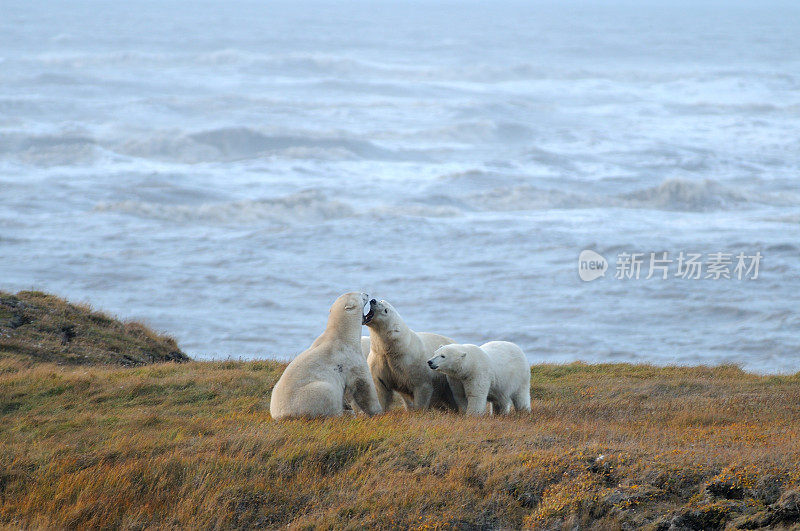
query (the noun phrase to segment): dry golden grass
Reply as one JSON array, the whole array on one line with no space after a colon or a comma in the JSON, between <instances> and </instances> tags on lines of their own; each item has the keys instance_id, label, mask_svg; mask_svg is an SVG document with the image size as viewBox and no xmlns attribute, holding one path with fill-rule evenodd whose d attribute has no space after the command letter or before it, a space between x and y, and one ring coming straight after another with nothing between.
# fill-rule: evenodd
<instances>
[{"instance_id":1,"label":"dry golden grass","mask_svg":"<svg viewBox=\"0 0 800 531\"><path fill-rule=\"evenodd\" d=\"M7 358L0 361L0 524L12 527L153 527L210 528L290 527L533 528L592 527L604 529L646 527L665 529L672 523L687 529L711 529L725 526L796 525L800 518L795 489L800 481L800 375L757 377L733 368L664 368L624 365L536 366L532 368L533 413L505 418L467 418L450 413L393 411L382 416L272 422L268 412L270 392L284 366L276 362L201 362L156 364L137 368L34 366Z\"/></svg>"},{"instance_id":2,"label":"dry golden grass","mask_svg":"<svg viewBox=\"0 0 800 531\"><path fill-rule=\"evenodd\" d=\"M156 333L137 321L121 322L86 305L73 304L56 296L36 291L22 291L16 294L0 291L0 358L13 358L30 364L46 361L64 364L111 364L133 366L162 361L187 361L188 357L182 352L172 338Z\"/></svg>"}]
</instances>

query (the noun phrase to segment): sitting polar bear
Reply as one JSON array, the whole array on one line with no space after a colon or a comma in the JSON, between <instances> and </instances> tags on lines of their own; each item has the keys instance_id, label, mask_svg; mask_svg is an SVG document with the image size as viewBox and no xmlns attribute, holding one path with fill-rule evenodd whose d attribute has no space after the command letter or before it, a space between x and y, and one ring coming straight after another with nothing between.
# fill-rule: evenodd
<instances>
[{"instance_id":1,"label":"sitting polar bear","mask_svg":"<svg viewBox=\"0 0 800 531\"><path fill-rule=\"evenodd\" d=\"M531 411L530 388L530 367L521 349L513 343L504 341L492 341L479 346L468 344L452 344L443 346L436 350L435 355L427 362L430 368L445 374L460 411L475 415L483 415L486 411L487 400L491 403L493 412L507 414L512 403L516 411Z\"/></svg>"},{"instance_id":2,"label":"sitting polar bear","mask_svg":"<svg viewBox=\"0 0 800 531\"><path fill-rule=\"evenodd\" d=\"M407 409L423 409L431 407L456 410L457 406L449 387L446 376L429 369L425 362L439 346L453 343L452 339L432 333L417 333L410 329L392 306L384 300L378 302L372 298L365 323L370 330L368 363L381 406L386 410L390 405L395 391L403 398ZM362 338L362 348L366 347Z\"/></svg>"},{"instance_id":3,"label":"sitting polar bear","mask_svg":"<svg viewBox=\"0 0 800 531\"><path fill-rule=\"evenodd\" d=\"M337 416L343 414L345 399L352 399L362 411L370 415L376 414L382 411L367 364L361 349L361 327L367 316L362 316L362 311L368 300L367 294L352 292L340 296L331 307L326 329L308 349L291 361L273 389L270 405L270 415L276 420L289 417L316 417Z\"/></svg>"}]
</instances>

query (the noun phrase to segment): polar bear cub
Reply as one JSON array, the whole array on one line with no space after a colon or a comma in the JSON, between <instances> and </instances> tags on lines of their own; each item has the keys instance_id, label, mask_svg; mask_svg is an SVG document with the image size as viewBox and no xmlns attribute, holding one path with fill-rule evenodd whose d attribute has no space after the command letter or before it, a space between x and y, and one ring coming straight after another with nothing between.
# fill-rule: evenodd
<instances>
[{"instance_id":1,"label":"polar bear cub","mask_svg":"<svg viewBox=\"0 0 800 531\"><path fill-rule=\"evenodd\" d=\"M531 411L530 388L530 367L521 349L513 343L504 341L492 341L479 346L468 344L452 344L443 346L437 349L434 355L427 363L430 368L445 374L460 411L475 415L483 415L486 411L487 401L491 403L493 413L508 414L512 403L516 411Z\"/></svg>"},{"instance_id":2,"label":"polar bear cub","mask_svg":"<svg viewBox=\"0 0 800 531\"><path fill-rule=\"evenodd\" d=\"M361 314L369 298L366 294L353 292L340 296L330 309L328 322L325 330L308 349L291 361L273 389L270 405L271 416L276 420L289 417L318 417L337 416L343 414L345 401L351 398L362 411L370 415L381 413L381 408L366 360L362 353L361 338L361 327L367 316Z\"/></svg>"}]
</instances>

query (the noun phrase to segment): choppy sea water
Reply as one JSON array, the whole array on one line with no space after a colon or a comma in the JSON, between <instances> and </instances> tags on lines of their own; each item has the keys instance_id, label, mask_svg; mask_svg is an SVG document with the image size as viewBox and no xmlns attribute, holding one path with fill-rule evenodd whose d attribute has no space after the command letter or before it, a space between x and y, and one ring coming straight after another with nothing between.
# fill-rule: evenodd
<instances>
[{"instance_id":1,"label":"choppy sea water","mask_svg":"<svg viewBox=\"0 0 800 531\"><path fill-rule=\"evenodd\" d=\"M307 347L325 323L328 305L341 291L360 290L391 301L412 327L476 343L500 338L518 342L532 361L643 362L662 364L736 363L759 372L800 371L800 6L794 3L530 2L205 1L46 2L4 0L0 22L0 289L43 289L154 325L175 336L190 356L290 357ZM649 252L763 255L757 279L687 279L674 276L646 278ZM578 277L578 254L591 248L610 261L605 276L588 283ZM616 261L620 253L645 253L640 278L615 279Z\"/></svg>"}]
</instances>

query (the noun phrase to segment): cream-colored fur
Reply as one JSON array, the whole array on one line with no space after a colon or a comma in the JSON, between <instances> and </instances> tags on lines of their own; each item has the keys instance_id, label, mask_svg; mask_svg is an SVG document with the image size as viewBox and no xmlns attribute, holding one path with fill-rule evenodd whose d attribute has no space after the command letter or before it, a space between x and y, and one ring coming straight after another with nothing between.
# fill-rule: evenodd
<instances>
[{"instance_id":1,"label":"cream-colored fur","mask_svg":"<svg viewBox=\"0 0 800 531\"><path fill-rule=\"evenodd\" d=\"M382 411L367 364L361 350L362 309L369 299L367 295L354 292L341 295L331 307L326 329L314 342L309 349L300 354L289 364L273 389L270 405L271 416L276 420L291 417L318 417L337 416L343 413L346 396L351 397L361 410L370 415L376 414Z\"/></svg>"},{"instance_id":2,"label":"cream-colored fur","mask_svg":"<svg viewBox=\"0 0 800 531\"><path fill-rule=\"evenodd\" d=\"M468 344L450 344L437 349L434 356L427 362L430 367L446 375L460 411L475 415L483 415L487 408L487 401L492 404L492 413L508 414L512 403L516 411L530 411L530 367L522 351L517 345L504 341L492 341L479 346Z\"/></svg>"},{"instance_id":3,"label":"cream-colored fur","mask_svg":"<svg viewBox=\"0 0 800 531\"><path fill-rule=\"evenodd\" d=\"M370 351L368 357L368 364L381 405L385 410L391 405L394 391L401 396L407 408L417 410L431 407L455 410L457 407L444 375L433 371L426 365L426 361L438 347L454 342L449 338L441 335L429 333L417 333L410 329L392 306L386 301L377 302L373 299L369 305L374 317L366 323L370 331Z\"/></svg>"},{"instance_id":4,"label":"cream-colored fur","mask_svg":"<svg viewBox=\"0 0 800 531\"><path fill-rule=\"evenodd\" d=\"M368 336L362 336L361 339L361 352L365 359L368 359L368 357L370 350L370 337Z\"/></svg>"}]
</instances>

